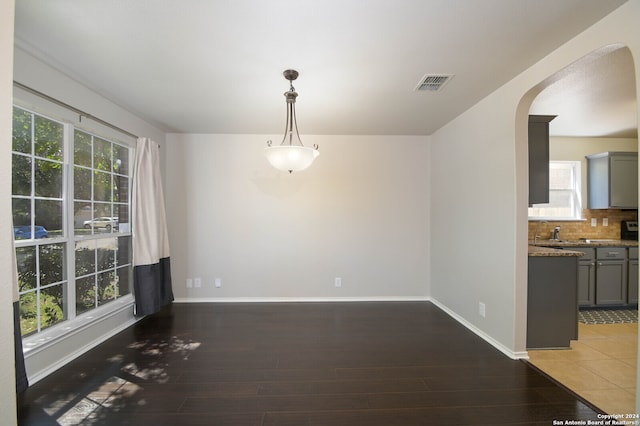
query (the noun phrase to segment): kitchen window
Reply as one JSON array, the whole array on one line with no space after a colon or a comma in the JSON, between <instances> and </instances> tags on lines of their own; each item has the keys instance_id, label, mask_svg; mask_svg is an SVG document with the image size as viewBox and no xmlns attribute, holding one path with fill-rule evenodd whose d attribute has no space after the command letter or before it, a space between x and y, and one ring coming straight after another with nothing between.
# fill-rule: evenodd
<instances>
[{"instance_id":1,"label":"kitchen window","mask_svg":"<svg viewBox=\"0 0 640 426\"><path fill-rule=\"evenodd\" d=\"M549 204L535 204L528 209L529 220L582 220L581 171L581 163L578 161L550 161L549 166Z\"/></svg>"},{"instance_id":2,"label":"kitchen window","mask_svg":"<svg viewBox=\"0 0 640 426\"><path fill-rule=\"evenodd\" d=\"M13 109L12 169L12 205L20 303L20 317L22 336L29 336L89 312L98 307L131 293L132 275L130 217L130 166L133 149L125 143L102 137L69 124L19 107Z\"/></svg>"}]
</instances>

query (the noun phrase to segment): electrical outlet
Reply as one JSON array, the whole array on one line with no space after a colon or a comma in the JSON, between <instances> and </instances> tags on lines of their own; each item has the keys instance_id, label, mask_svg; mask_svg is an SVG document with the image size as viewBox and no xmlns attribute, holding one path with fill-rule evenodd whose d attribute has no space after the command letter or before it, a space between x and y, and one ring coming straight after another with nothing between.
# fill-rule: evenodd
<instances>
[{"instance_id":1,"label":"electrical outlet","mask_svg":"<svg viewBox=\"0 0 640 426\"><path fill-rule=\"evenodd\" d=\"M216 288L221 288L222 285L221 280L220 278L216 278L214 281L214 284Z\"/></svg>"},{"instance_id":2,"label":"electrical outlet","mask_svg":"<svg viewBox=\"0 0 640 426\"><path fill-rule=\"evenodd\" d=\"M202 279L199 277L194 279L194 284L195 288L201 288L202 286Z\"/></svg>"},{"instance_id":3,"label":"electrical outlet","mask_svg":"<svg viewBox=\"0 0 640 426\"><path fill-rule=\"evenodd\" d=\"M342 285L342 279L340 277L336 277L334 281L334 284L336 288L340 288Z\"/></svg>"},{"instance_id":4,"label":"electrical outlet","mask_svg":"<svg viewBox=\"0 0 640 426\"><path fill-rule=\"evenodd\" d=\"M606 227L607 226L609 225L608 218L603 218L602 221L602 225Z\"/></svg>"},{"instance_id":5,"label":"electrical outlet","mask_svg":"<svg viewBox=\"0 0 640 426\"><path fill-rule=\"evenodd\" d=\"M479 302L479 315L484 318L485 316L486 318L486 306L483 302Z\"/></svg>"},{"instance_id":6,"label":"electrical outlet","mask_svg":"<svg viewBox=\"0 0 640 426\"><path fill-rule=\"evenodd\" d=\"M597 218L592 218L591 221L591 225L592 227L596 227L597 225Z\"/></svg>"},{"instance_id":7,"label":"electrical outlet","mask_svg":"<svg viewBox=\"0 0 640 426\"><path fill-rule=\"evenodd\" d=\"M186 287L188 288L192 288L193 286L193 280L191 278L187 278L186 281Z\"/></svg>"}]
</instances>

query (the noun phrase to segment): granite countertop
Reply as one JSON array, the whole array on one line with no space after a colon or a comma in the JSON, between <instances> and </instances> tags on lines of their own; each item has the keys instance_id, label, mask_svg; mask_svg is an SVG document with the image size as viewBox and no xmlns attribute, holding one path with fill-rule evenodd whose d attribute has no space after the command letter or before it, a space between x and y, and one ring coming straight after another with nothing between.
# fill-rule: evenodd
<instances>
[{"instance_id":1,"label":"granite countertop","mask_svg":"<svg viewBox=\"0 0 640 426\"><path fill-rule=\"evenodd\" d=\"M574 240L537 240L537 242L529 241L530 246L531 245L542 247L616 247L638 247L638 240L604 239L582 239Z\"/></svg>"},{"instance_id":2,"label":"granite countertop","mask_svg":"<svg viewBox=\"0 0 640 426\"><path fill-rule=\"evenodd\" d=\"M530 240L528 256L581 256L584 254L578 250L582 247L638 247L638 241L632 240L606 239L582 239L578 240L538 240L535 245ZM570 247L576 250L571 250L557 249L564 247Z\"/></svg>"},{"instance_id":3,"label":"granite countertop","mask_svg":"<svg viewBox=\"0 0 640 426\"><path fill-rule=\"evenodd\" d=\"M579 257L585 254L579 251L559 249L549 248L551 247L528 245L528 256L533 257L547 257L568 256L572 256Z\"/></svg>"}]
</instances>

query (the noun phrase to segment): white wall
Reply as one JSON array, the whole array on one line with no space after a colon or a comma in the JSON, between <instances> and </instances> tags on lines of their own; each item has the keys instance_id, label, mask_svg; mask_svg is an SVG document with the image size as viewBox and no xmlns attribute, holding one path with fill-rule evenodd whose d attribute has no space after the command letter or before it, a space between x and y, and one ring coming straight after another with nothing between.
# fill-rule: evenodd
<instances>
[{"instance_id":1,"label":"white wall","mask_svg":"<svg viewBox=\"0 0 640 426\"><path fill-rule=\"evenodd\" d=\"M0 284L0 347L0 417L0 425L16 425L15 368L13 322L13 312L12 308L14 287L11 271L13 270L12 244L7 244L12 234L11 211L11 136L13 59L14 0L0 2L0 65L0 130L0 146L3 150L0 154L0 201L0 235L6 236L0 248L0 268L3 272Z\"/></svg>"},{"instance_id":2,"label":"white wall","mask_svg":"<svg viewBox=\"0 0 640 426\"><path fill-rule=\"evenodd\" d=\"M640 56L640 32L636 29L640 14L640 0L630 1L543 59L432 135L431 167L432 171L431 208L431 295L438 302L515 356L526 356L527 222L527 116L532 99L548 83L541 83L560 70L596 50L610 44L623 43L629 47L636 62ZM478 314L478 302L486 302L486 319ZM640 79L636 65L636 88L640 87ZM449 232L454 228L459 229L456 233Z\"/></svg>"},{"instance_id":3,"label":"white wall","mask_svg":"<svg viewBox=\"0 0 640 426\"><path fill-rule=\"evenodd\" d=\"M607 138L599 137L595 138L575 137L551 137L549 145L550 153L549 151L550 160L565 161L584 161L583 167L586 167L586 161L585 156L608 151L638 152L638 140L634 138Z\"/></svg>"},{"instance_id":4,"label":"white wall","mask_svg":"<svg viewBox=\"0 0 640 426\"><path fill-rule=\"evenodd\" d=\"M249 135L194 135L172 134L167 136L168 166L167 183L168 216L175 297L180 300L271 300L352 298L357 299L425 299L429 293L429 184L428 179L429 147L427 137L385 136L303 136L306 145L319 144L321 154L309 170L291 174L280 172L270 166L263 155L266 139L280 140L281 136ZM186 277L204 279L202 288L185 288ZM334 277L342 277L342 288L334 288ZM214 278L221 278L223 287L216 289L213 285Z\"/></svg>"},{"instance_id":5,"label":"white wall","mask_svg":"<svg viewBox=\"0 0 640 426\"><path fill-rule=\"evenodd\" d=\"M499 102L491 105L491 110L487 111L482 102L432 136L431 168L431 296L437 304L456 315L469 326L475 328L507 353L515 352L513 332L514 324L514 247L516 219L514 195L516 191L513 139L514 114L510 110L513 104ZM486 317L479 316L479 303L485 303ZM503 125L506 120L508 116L509 125Z\"/></svg>"}]
</instances>

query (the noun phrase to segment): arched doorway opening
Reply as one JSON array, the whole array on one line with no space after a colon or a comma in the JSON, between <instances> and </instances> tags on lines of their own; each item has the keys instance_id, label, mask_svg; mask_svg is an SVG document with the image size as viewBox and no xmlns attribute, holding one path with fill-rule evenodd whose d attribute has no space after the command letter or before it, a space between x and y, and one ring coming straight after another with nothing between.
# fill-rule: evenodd
<instances>
[{"instance_id":1,"label":"arched doorway opening","mask_svg":"<svg viewBox=\"0 0 640 426\"><path fill-rule=\"evenodd\" d=\"M630 51L626 46L616 44L603 47L578 60L535 86L523 97L518 108L517 120L518 137L526 127L524 122L529 114L559 116L550 126L550 160L576 161L582 164L582 174L580 195L583 201L583 220L572 222L555 222L547 220L546 228L566 223L572 234L564 234L566 239L577 239L583 236L600 235L615 239L620 237L619 219L621 213L614 210L592 212L587 209L586 166L585 155L603 151L638 151L636 80L635 65ZM630 413L635 405L635 385L631 388L619 378L620 389L614 388L616 378L628 375L631 363L637 377L637 358L605 360L605 350L598 351L598 344L604 349L604 335L601 340L587 349L593 349L591 360L583 361L569 350L562 354L568 363L563 365L550 350L537 357L537 366L559 381L603 410L611 412L621 412L614 403L626 398ZM542 236L547 229L530 223L524 226L528 204L525 196L518 195L518 204L519 223L518 234L519 245L532 239L532 229L537 229ZM588 383L601 376L600 385L589 389ZM637 348L637 328L636 324L633 347ZM610 217L612 221L610 229L605 229L609 224L602 223ZM530 350L531 361L536 365L536 359ZM525 262L519 262L519 268L526 268ZM602 368L606 365L609 370L606 374ZM603 385L609 379L611 386ZM634 284L637 291L638 285L637 278ZM637 221L637 209L633 214ZM554 363L558 369L550 368ZM615 372L617 364L620 370ZM575 377L584 373L584 377Z\"/></svg>"}]
</instances>

